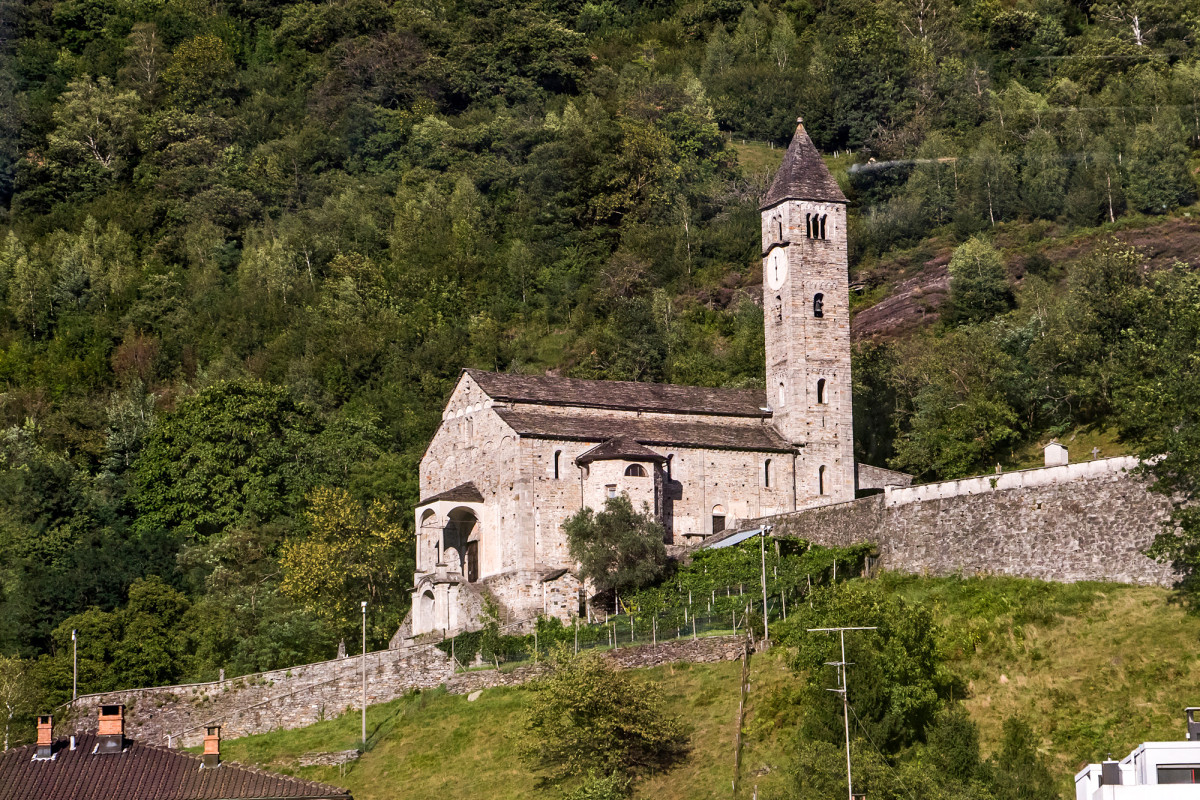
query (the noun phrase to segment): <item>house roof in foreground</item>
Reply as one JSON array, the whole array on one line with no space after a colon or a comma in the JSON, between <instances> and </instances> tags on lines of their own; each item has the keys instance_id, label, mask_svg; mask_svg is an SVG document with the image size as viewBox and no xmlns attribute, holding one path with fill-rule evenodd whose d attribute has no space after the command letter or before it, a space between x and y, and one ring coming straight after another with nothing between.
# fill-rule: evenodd
<instances>
[{"instance_id":1,"label":"house roof in foreground","mask_svg":"<svg viewBox=\"0 0 1200 800\"><path fill-rule=\"evenodd\" d=\"M771 415L764 390L703 387L624 381L606 381L566 378L554 376L501 373L467 369L466 373L493 399L502 402L525 403L656 412L740 416L763 418Z\"/></svg>"},{"instance_id":2,"label":"house roof in foreground","mask_svg":"<svg viewBox=\"0 0 1200 800\"><path fill-rule=\"evenodd\" d=\"M36 760L36 745L13 748L0 754L0 795L6 800L281 800L295 798L314 800L342 800L351 796L348 790L225 762L215 767L202 767L201 758L193 754L128 740L120 753L93 753L98 738L91 734L76 735L76 748L71 750L66 739L55 742L52 759Z\"/></svg>"},{"instance_id":3,"label":"house roof in foreground","mask_svg":"<svg viewBox=\"0 0 1200 800\"><path fill-rule=\"evenodd\" d=\"M740 423L694 422L640 418L616 419L528 409L497 408L492 409L520 436L545 439L604 442L614 438L627 438L642 445L665 447L693 447L761 452L791 452L795 449L767 421L748 421Z\"/></svg>"}]
</instances>

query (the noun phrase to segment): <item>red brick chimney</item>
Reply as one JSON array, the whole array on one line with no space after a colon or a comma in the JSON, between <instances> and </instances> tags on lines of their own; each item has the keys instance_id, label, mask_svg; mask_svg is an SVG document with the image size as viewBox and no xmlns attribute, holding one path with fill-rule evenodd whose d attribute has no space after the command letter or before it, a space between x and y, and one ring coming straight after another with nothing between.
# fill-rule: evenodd
<instances>
[{"instance_id":1,"label":"red brick chimney","mask_svg":"<svg viewBox=\"0 0 1200 800\"><path fill-rule=\"evenodd\" d=\"M41 715L37 717L37 736L35 758L40 760L52 758L53 754L53 734L52 717L49 715Z\"/></svg>"},{"instance_id":2,"label":"red brick chimney","mask_svg":"<svg viewBox=\"0 0 1200 800\"><path fill-rule=\"evenodd\" d=\"M124 731L124 706L120 704L101 705L99 712L97 736L98 740L98 753L122 752L125 742Z\"/></svg>"},{"instance_id":3,"label":"red brick chimney","mask_svg":"<svg viewBox=\"0 0 1200 800\"><path fill-rule=\"evenodd\" d=\"M210 768L219 766L220 762L220 731L221 729L219 725L212 725L206 727L206 734L204 740L204 746L202 758L203 766Z\"/></svg>"}]
</instances>

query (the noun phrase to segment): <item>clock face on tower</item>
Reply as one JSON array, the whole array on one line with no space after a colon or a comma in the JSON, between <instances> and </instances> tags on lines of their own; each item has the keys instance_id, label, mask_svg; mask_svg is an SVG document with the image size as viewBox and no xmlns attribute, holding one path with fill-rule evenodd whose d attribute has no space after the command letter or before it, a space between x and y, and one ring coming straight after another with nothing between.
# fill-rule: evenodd
<instances>
[{"instance_id":1,"label":"clock face on tower","mask_svg":"<svg viewBox=\"0 0 1200 800\"><path fill-rule=\"evenodd\" d=\"M768 257L766 267L766 275L768 284L771 289L776 290L780 288L786 280L787 274L787 258L782 248L775 248Z\"/></svg>"}]
</instances>

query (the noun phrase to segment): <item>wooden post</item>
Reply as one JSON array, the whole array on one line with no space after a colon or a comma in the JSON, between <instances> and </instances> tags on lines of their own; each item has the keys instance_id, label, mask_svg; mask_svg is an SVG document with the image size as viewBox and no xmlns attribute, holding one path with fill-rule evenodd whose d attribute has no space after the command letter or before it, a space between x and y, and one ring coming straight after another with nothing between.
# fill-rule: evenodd
<instances>
[{"instance_id":1,"label":"wooden post","mask_svg":"<svg viewBox=\"0 0 1200 800\"><path fill-rule=\"evenodd\" d=\"M737 725L735 733L735 755L733 789L735 796L740 777L742 746L742 731L744 722L749 680L750 657L751 651L748 637L743 646L742 661L742 672L740 688L740 697L737 718Z\"/></svg>"}]
</instances>

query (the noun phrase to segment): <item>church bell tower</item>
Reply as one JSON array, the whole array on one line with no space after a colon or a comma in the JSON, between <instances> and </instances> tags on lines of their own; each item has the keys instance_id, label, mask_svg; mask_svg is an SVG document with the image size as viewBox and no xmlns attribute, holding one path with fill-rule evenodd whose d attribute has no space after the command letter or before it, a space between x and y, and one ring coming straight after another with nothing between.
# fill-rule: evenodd
<instances>
[{"instance_id":1,"label":"church bell tower","mask_svg":"<svg viewBox=\"0 0 1200 800\"><path fill-rule=\"evenodd\" d=\"M761 208L767 394L775 428L801 451L796 470L797 508L853 500L855 487L852 411L846 199L800 122Z\"/></svg>"}]
</instances>

